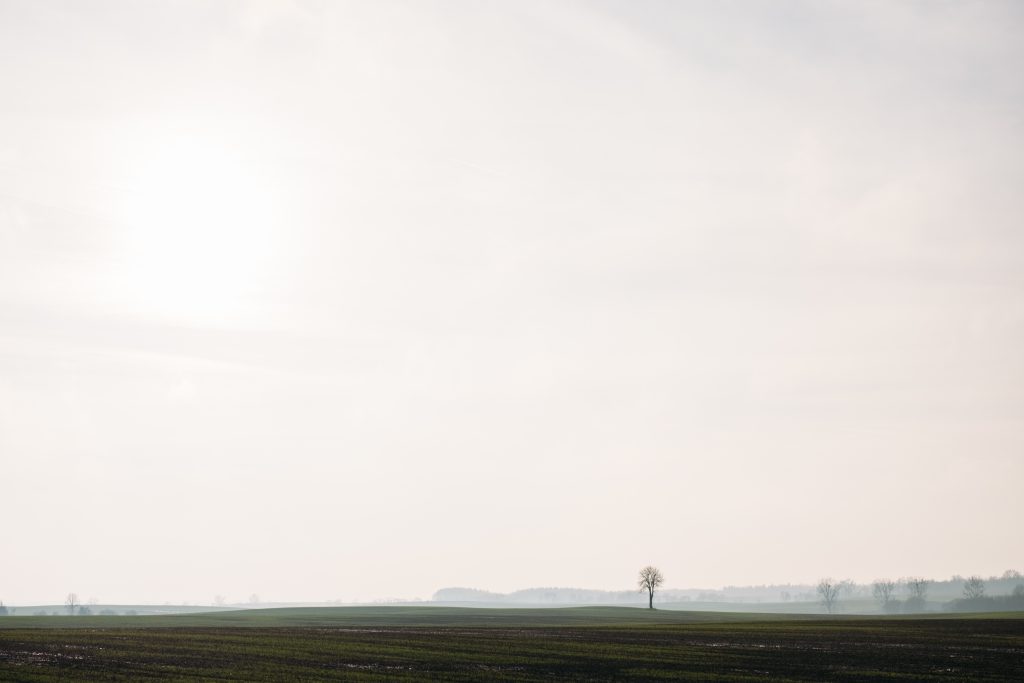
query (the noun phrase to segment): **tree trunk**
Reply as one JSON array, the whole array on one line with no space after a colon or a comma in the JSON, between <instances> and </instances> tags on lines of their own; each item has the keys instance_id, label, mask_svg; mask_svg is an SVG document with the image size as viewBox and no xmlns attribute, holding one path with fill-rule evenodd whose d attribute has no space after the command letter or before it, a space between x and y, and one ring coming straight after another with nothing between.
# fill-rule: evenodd
<instances>
[{"instance_id":1,"label":"tree trunk","mask_svg":"<svg viewBox=\"0 0 1024 683\"><path fill-rule=\"evenodd\" d=\"M653 609L653 591L649 591L649 609Z\"/></svg>"}]
</instances>

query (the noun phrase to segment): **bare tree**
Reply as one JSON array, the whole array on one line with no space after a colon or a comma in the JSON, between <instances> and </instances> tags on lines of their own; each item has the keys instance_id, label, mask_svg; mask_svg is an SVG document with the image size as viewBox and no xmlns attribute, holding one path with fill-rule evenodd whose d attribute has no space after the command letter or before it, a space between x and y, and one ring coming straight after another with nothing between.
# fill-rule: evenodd
<instances>
[{"instance_id":1,"label":"bare tree","mask_svg":"<svg viewBox=\"0 0 1024 683\"><path fill-rule=\"evenodd\" d=\"M872 592L874 597L880 604L883 609L887 609L894 593L896 588L896 582L888 579L878 579L872 583Z\"/></svg>"},{"instance_id":2,"label":"bare tree","mask_svg":"<svg viewBox=\"0 0 1024 683\"><path fill-rule=\"evenodd\" d=\"M817 592L821 599L822 604L831 615L838 603L841 583L834 581L831 577L821 578L817 585Z\"/></svg>"},{"instance_id":3,"label":"bare tree","mask_svg":"<svg viewBox=\"0 0 1024 683\"><path fill-rule=\"evenodd\" d=\"M69 593L65 600L65 604L68 608L69 614L74 615L76 608L80 605L80 601L76 593Z\"/></svg>"},{"instance_id":4,"label":"bare tree","mask_svg":"<svg viewBox=\"0 0 1024 683\"><path fill-rule=\"evenodd\" d=\"M906 587L909 597L924 600L926 597L929 581L921 577L907 577L902 581Z\"/></svg>"},{"instance_id":5,"label":"bare tree","mask_svg":"<svg viewBox=\"0 0 1024 683\"><path fill-rule=\"evenodd\" d=\"M648 591L649 601L649 608L653 610L653 596L657 588L664 582L664 578L659 569L649 565L640 570L638 580L638 584L640 592Z\"/></svg>"},{"instance_id":6,"label":"bare tree","mask_svg":"<svg viewBox=\"0 0 1024 683\"><path fill-rule=\"evenodd\" d=\"M924 611L929 581L921 577L907 577L901 580L908 594L905 608L907 612Z\"/></svg>"},{"instance_id":7,"label":"bare tree","mask_svg":"<svg viewBox=\"0 0 1024 683\"><path fill-rule=\"evenodd\" d=\"M965 580L963 592L966 599L975 599L983 597L985 592L984 582L980 576L974 575Z\"/></svg>"}]
</instances>

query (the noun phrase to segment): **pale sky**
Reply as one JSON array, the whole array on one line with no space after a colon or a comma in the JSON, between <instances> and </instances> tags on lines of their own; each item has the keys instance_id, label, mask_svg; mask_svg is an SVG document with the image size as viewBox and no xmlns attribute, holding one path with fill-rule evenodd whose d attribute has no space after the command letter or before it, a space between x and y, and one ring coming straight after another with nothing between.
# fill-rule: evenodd
<instances>
[{"instance_id":1,"label":"pale sky","mask_svg":"<svg viewBox=\"0 0 1024 683\"><path fill-rule=\"evenodd\" d=\"M425 598L443 586L631 588L641 565L656 564L676 588L923 575L992 574L1024 566L1024 224L1024 6L1015 2L475 2L68 2L0 0L0 598L9 603L60 602L69 590L105 602L245 600Z\"/></svg>"}]
</instances>

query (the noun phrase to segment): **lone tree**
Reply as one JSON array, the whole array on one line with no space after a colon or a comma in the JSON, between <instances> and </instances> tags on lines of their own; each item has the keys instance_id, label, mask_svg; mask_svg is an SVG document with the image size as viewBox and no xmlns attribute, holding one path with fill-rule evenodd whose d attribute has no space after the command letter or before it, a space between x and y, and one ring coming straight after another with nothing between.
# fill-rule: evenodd
<instances>
[{"instance_id":1,"label":"lone tree","mask_svg":"<svg viewBox=\"0 0 1024 683\"><path fill-rule=\"evenodd\" d=\"M664 578L659 569L649 565L640 570L639 575L638 584L640 592L647 591L649 598L649 608L653 610L653 596L656 590L663 583Z\"/></svg>"},{"instance_id":2,"label":"lone tree","mask_svg":"<svg viewBox=\"0 0 1024 683\"><path fill-rule=\"evenodd\" d=\"M70 615L74 615L76 607L80 605L79 599L76 593L69 593L65 600L65 604L67 607Z\"/></svg>"},{"instance_id":3,"label":"lone tree","mask_svg":"<svg viewBox=\"0 0 1024 683\"><path fill-rule=\"evenodd\" d=\"M821 596L821 600L827 611L830 615L834 610L838 601L840 590L840 583L835 581L831 578L822 578L817 585L817 593Z\"/></svg>"},{"instance_id":4,"label":"lone tree","mask_svg":"<svg viewBox=\"0 0 1024 683\"><path fill-rule=\"evenodd\" d=\"M887 609L895 591L896 586L896 582L888 579L878 579L872 585L872 590L874 598L878 601L883 609Z\"/></svg>"},{"instance_id":5,"label":"lone tree","mask_svg":"<svg viewBox=\"0 0 1024 683\"><path fill-rule=\"evenodd\" d=\"M977 599L983 597L985 592L984 582L980 576L975 575L968 578L965 582L963 592L966 599Z\"/></svg>"}]
</instances>

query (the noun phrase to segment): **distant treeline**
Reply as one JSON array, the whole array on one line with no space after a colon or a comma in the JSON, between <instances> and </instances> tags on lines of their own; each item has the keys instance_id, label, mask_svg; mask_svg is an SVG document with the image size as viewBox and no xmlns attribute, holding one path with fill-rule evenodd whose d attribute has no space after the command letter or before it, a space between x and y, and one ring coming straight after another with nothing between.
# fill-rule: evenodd
<instances>
[{"instance_id":1,"label":"distant treeline","mask_svg":"<svg viewBox=\"0 0 1024 683\"><path fill-rule=\"evenodd\" d=\"M948 610L959 612L983 612L1006 611L1024 611L1024 585L1021 585L1021 590L1007 595L984 596L973 598L963 598L952 601L947 605Z\"/></svg>"},{"instance_id":2,"label":"distant treeline","mask_svg":"<svg viewBox=\"0 0 1024 683\"><path fill-rule=\"evenodd\" d=\"M1009 570L1002 575L985 578L956 576L940 581L917 578L889 581L893 586L883 602L877 599L876 582L863 584L847 581L838 582L838 609L843 609L843 604L855 606L857 611L904 612L917 612L929 610L980 611L1024 610L1024 577L1017 570ZM437 591L433 596L433 601L451 603L525 604L535 605L554 604L642 604L646 599L636 591L612 591L559 587L530 588L509 593L501 593L462 587L449 587ZM779 605L782 611L787 611L786 605L819 603L821 598L818 585L776 584L755 586L728 586L718 590L698 589L663 589L656 594L655 602L664 605L676 603L714 603Z\"/></svg>"}]
</instances>

